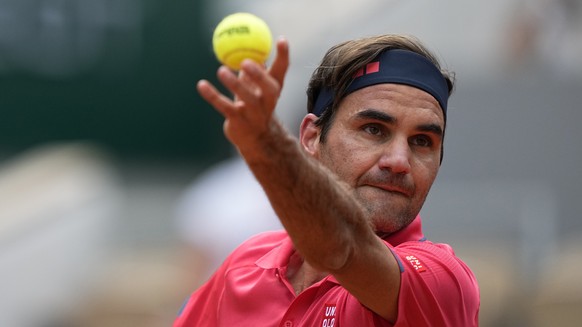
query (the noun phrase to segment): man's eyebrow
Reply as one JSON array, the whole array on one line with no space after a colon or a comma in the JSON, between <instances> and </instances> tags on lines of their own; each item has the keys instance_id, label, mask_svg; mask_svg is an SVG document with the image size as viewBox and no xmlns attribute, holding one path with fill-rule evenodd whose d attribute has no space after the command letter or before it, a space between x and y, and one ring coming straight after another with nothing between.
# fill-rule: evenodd
<instances>
[{"instance_id":1,"label":"man's eyebrow","mask_svg":"<svg viewBox=\"0 0 582 327\"><path fill-rule=\"evenodd\" d=\"M356 117L360 119L371 119L385 122L389 123L393 123L392 124L396 122L396 118L384 112L378 110L372 109L367 109L362 111L361 111L356 114Z\"/></svg>"},{"instance_id":2,"label":"man's eyebrow","mask_svg":"<svg viewBox=\"0 0 582 327\"><path fill-rule=\"evenodd\" d=\"M422 124L417 127L418 130L424 132L432 133L438 135L438 136L442 136L443 134L443 129L437 124Z\"/></svg>"}]
</instances>

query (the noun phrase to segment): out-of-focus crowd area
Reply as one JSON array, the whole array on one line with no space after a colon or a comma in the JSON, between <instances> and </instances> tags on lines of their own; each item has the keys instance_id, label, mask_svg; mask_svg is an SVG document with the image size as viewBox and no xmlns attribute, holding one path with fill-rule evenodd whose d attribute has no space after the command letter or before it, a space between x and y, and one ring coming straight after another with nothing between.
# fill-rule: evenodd
<instances>
[{"instance_id":1,"label":"out-of-focus crowd area","mask_svg":"<svg viewBox=\"0 0 582 327\"><path fill-rule=\"evenodd\" d=\"M213 79L218 64L212 54L211 39L213 28L224 15L239 11L253 12L268 21L274 36L285 35L290 41L292 62L276 115L294 132L305 111L305 86L311 73L329 46L346 39L381 33L411 33L424 41L457 76L457 87L450 102L443 167L422 211L425 233L432 241L450 243L475 272L482 291L481 326L578 326L582 318L582 201L582 150L578 143L582 138L582 2L575 0L496 0L478 3L457 0L429 1L368 0L349 2L300 0L296 1L28 0L0 0L0 326L17 327L169 326L188 295L204 281L234 247L255 232L281 227L257 183L222 135L221 117L197 97L194 85L199 78Z\"/></svg>"}]
</instances>

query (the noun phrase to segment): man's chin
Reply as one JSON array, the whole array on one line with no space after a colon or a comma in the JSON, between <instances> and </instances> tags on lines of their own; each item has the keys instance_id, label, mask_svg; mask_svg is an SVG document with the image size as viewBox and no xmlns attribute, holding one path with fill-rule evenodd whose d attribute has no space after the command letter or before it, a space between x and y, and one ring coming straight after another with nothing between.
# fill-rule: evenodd
<instances>
[{"instance_id":1,"label":"man's chin","mask_svg":"<svg viewBox=\"0 0 582 327\"><path fill-rule=\"evenodd\" d=\"M413 221L416 216L409 206L393 206L385 206L372 208L368 207L371 221L377 230L382 233L394 233L405 227Z\"/></svg>"}]
</instances>

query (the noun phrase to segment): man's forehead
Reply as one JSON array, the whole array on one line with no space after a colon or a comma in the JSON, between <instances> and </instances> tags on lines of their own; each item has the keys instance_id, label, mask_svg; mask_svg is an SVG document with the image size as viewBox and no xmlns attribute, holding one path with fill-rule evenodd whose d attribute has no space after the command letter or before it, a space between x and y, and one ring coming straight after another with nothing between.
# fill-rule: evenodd
<instances>
[{"instance_id":1,"label":"man's forehead","mask_svg":"<svg viewBox=\"0 0 582 327\"><path fill-rule=\"evenodd\" d=\"M377 103L374 105L380 109L385 107L389 109L391 107L398 106L405 107L414 113L427 111L432 112L444 120L444 115L437 100L430 94L423 90L407 85L391 83L383 83L374 85L360 89L347 96L342 102L355 102L359 104L355 107L365 107L370 104Z\"/></svg>"}]
</instances>

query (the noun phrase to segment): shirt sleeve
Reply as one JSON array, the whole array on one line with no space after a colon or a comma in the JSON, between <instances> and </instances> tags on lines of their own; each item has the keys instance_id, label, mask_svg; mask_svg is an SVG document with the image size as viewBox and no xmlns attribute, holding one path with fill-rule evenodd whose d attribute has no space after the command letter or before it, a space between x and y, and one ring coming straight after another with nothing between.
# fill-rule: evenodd
<instances>
[{"instance_id":1,"label":"shirt sleeve","mask_svg":"<svg viewBox=\"0 0 582 327\"><path fill-rule=\"evenodd\" d=\"M427 241L421 242L406 242L391 248L400 265L401 271L401 284L398 303L398 316L394 327L415 326L478 326L479 296L479 289L475 276L465 263L455 256L454 252L450 246L445 244L437 244Z\"/></svg>"},{"instance_id":2,"label":"shirt sleeve","mask_svg":"<svg viewBox=\"0 0 582 327\"><path fill-rule=\"evenodd\" d=\"M286 234L280 231L276 232L267 232L256 235L247 240L233 251L209 279L188 298L180 310L177 317L174 322L173 327L188 327L192 326L201 327L214 327L219 326L222 322L224 317L220 316L221 308L223 308L223 297L225 293L225 282L230 271L244 267L252 266L256 267L256 261L280 243Z\"/></svg>"}]
</instances>

